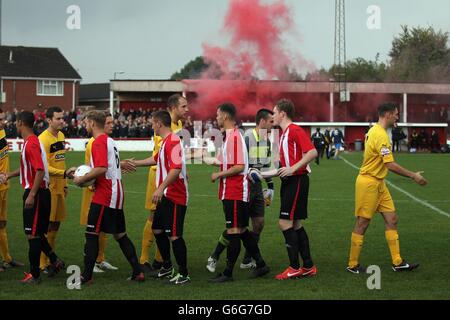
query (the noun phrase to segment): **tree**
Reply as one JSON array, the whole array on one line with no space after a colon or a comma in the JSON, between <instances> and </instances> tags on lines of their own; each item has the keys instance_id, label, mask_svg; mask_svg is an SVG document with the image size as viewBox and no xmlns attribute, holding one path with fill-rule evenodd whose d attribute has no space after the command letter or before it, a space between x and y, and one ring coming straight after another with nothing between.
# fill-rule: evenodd
<instances>
[{"instance_id":1,"label":"tree","mask_svg":"<svg viewBox=\"0 0 450 320\"><path fill-rule=\"evenodd\" d=\"M366 60L360 57L353 60L347 61L347 81L352 82L383 82L385 79L387 68L386 64L377 62L379 55L377 54L375 61L370 60ZM334 75L333 69L329 72Z\"/></svg>"},{"instance_id":2,"label":"tree","mask_svg":"<svg viewBox=\"0 0 450 320\"><path fill-rule=\"evenodd\" d=\"M204 61L203 57L200 56L192 60L185 65L180 71L175 73L171 76L171 80L195 79L198 79L204 71L208 69L209 65Z\"/></svg>"},{"instance_id":3,"label":"tree","mask_svg":"<svg viewBox=\"0 0 450 320\"><path fill-rule=\"evenodd\" d=\"M424 28L418 27L410 28L407 26L402 26L402 32L394 38L391 50L389 54L391 60L387 76L387 80L393 81L439 82L446 82L450 81L450 50L448 46L449 42L449 33L440 30L436 31L432 27Z\"/></svg>"}]
</instances>

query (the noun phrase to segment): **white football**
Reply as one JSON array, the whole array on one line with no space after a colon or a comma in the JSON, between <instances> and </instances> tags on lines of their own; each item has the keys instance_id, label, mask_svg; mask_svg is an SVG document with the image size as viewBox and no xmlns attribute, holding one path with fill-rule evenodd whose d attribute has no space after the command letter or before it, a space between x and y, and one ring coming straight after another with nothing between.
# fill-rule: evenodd
<instances>
[{"instance_id":1,"label":"white football","mask_svg":"<svg viewBox=\"0 0 450 320\"><path fill-rule=\"evenodd\" d=\"M91 167L87 165L80 165L76 170L74 174L74 177L80 177L84 176L92 171L92 167ZM86 187L91 186L94 184L95 180L96 179L94 179L84 183L81 187Z\"/></svg>"}]
</instances>

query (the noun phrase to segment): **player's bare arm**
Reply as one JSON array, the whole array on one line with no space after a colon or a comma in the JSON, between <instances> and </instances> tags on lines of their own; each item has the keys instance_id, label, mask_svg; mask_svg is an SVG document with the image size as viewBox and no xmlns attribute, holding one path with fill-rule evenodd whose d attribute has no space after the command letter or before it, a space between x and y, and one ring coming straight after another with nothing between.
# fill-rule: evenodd
<instances>
[{"instance_id":1,"label":"player's bare arm","mask_svg":"<svg viewBox=\"0 0 450 320\"><path fill-rule=\"evenodd\" d=\"M95 168L94 168L87 174L81 177L75 177L73 181L75 185L80 186L80 187L85 183L87 182L95 179L102 175L103 175L107 172L107 168L101 167L97 167Z\"/></svg>"},{"instance_id":2,"label":"player's bare arm","mask_svg":"<svg viewBox=\"0 0 450 320\"><path fill-rule=\"evenodd\" d=\"M125 160L127 162L133 165L135 166L133 167L145 167L154 166L157 164L153 157L151 157L141 160L135 160L134 158Z\"/></svg>"},{"instance_id":3,"label":"player's bare arm","mask_svg":"<svg viewBox=\"0 0 450 320\"><path fill-rule=\"evenodd\" d=\"M302 159L297 163L291 167L289 168L285 167L279 169L279 176L282 178L286 177L291 176L297 171L301 168L304 167L313 161L318 155L318 153L316 149L312 149L304 155Z\"/></svg>"},{"instance_id":4,"label":"player's bare arm","mask_svg":"<svg viewBox=\"0 0 450 320\"><path fill-rule=\"evenodd\" d=\"M120 162L121 171L124 173L131 173L136 171L136 166L133 162L134 159L128 159Z\"/></svg>"},{"instance_id":5,"label":"player's bare arm","mask_svg":"<svg viewBox=\"0 0 450 320\"><path fill-rule=\"evenodd\" d=\"M20 173L20 169L18 169L12 172L6 173L1 173L0 176L0 183L2 184L7 182L10 178L19 177Z\"/></svg>"},{"instance_id":6,"label":"player's bare arm","mask_svg":"<svg viewBox=\"0 0 450 320\"><path fill-rule=\"evenodd\" d=\"M224 171L218 172L212 174L211 179L213 183L219 179L220 178L225 178L237 175L244 171L245 169L245 165L235 165L229 169Z\"/></svg>"},{"instance_id":7,"label":"player's bare arm","mask_svg":"<svg viewBox=\"0 0 450 320\"><path fill-rule=\"evenodd\" d=\"M153 203L157 204L157 203L161 202L163 195L165 189L177 180L181 172L181 169L174 169L170 170L166 178L154 193L152 199Z\"/></svg>"},{"instance_id":8,"label":"player's bare arm","mask_svg":"<svg viewBox=\"0 0 450 320\"><path fill-rule=\"evenodd\" d=\"M37 170L36 173L32 189L30 191L24 205L28 209L33 208L35 201L35 197L40 188L40 187L46 173L42 170Z\"/></svg>"},{"instance_id":9,"label":"player's bare arm","mask_svg":"<svg viewBox=\"0 0 450 320\"><path fill-rule=\"evenodd\" d=\"M386 166L390 171L399 175L405 177L413 179L416 183L422 186L428 185L428 181L421 175L424 173L423 171L415 172L410 171L404 168L395 162L390 162L392 163L387 163Z\"/></svg>"}]
</instances>

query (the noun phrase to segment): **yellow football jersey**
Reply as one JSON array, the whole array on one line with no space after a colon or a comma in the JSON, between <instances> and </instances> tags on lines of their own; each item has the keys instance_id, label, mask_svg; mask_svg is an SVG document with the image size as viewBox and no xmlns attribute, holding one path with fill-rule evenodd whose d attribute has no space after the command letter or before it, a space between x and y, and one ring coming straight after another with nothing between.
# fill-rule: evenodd
<instances>
[{"instance_id":1,"label":"yellow football jersey","mask_svg":"<svg viewBox=\"0 0 450 320\"><path fill-rule=\"evenodd\" d=\"M90 166L91 162L91 155L92 145L95 139L92 137L88 142L86 145L85 154L85 164Z\"/></svg>"},{"instance_id":2,"label":"yellow football jersey","mask_svg":"<svg viewBox=\"0 0 450 320\"><path fill-rule=\"evenodd\" d=\"M9 147L6 138L5 130L0 130L0 172L9 172L10 169L9 164L9 157L8 153ZM9 188L9 184L7 181L5 184L1 184L0 187L0 192Z\"/></svg>"},{"instance_id":3,"label":"yellow football jersey","mask_svg":"<svg viewBox=\"0 0 450 320\"><path fill-rule=\"evenodd\" d=\"M360 171L360 175L368 175L378 179L383 179L388 175L388 170L385 164L388 163L394 162L394 159L392 151L392 147L386 130L380 125L376 123L369 131L366 138L364 158L363 164Z\"/></svg>"},{"instance_id":4,"label":"yellow football jersey","mask_svg":"<svg viewBox=\"0 0 450 320\"><path fill-rule=\"evenodd\" d=\"M64 193L64 189L67 185L67 181L64 177L65 169L66 171L65 160L65 156L66 152L65 147L65 137L62 132L58 132L58 136L56 137L52 134L47 129L39 135L39 139L44 148L47 157L48 167L50 178L49 188L52 193L57 194Z\"/></svg>"}]
</instances>

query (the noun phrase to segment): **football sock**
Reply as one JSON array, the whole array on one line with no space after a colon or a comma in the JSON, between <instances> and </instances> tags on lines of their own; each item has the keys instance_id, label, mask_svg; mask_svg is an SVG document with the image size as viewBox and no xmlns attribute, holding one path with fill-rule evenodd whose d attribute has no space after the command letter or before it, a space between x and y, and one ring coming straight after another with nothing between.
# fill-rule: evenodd
<instances>
[{"instance_id":1,"label":"football sock","mask_svg":"<svg viewBox=\"0 0 450 320\"><path fill-rule=\"evenodd\" d=\"M304 227L296 231L299 243L299 251L303 261L303 267L308 269L313 268L314 264L311 257L310 249L309 240L308 236Z\"/></svg>"},{"instance_id":2,"label":"football sock","mask_svg":"<svg viewBox=\"0 0 450 320\"><path fill-rule=\"evenodd\" d=\"M0 228L0 252L3 259L3 261L7 262L8 263L12 261L12 258L9 253L8 241L6 228L2 228L1 230Z\"/></svg>"},{"instance_id":3,"label":"football sock","mask_svg":"<svg viewBox=\"0 0 450 320\"><path fill-rule=\"evenodd\" d=\"M187 263L187 248L184 239L181 237L176 240L172 242L172 247L175 258L179 267L179 273L183 276L188 276Z\"/></svg>"},{"instance_id":4,"label":"football sock","mask_svg":"<svg viewBox=\"0 0 450 320\"><path fill-rule=\"evenodd\" d=\"M56 239L58 231L49 231L47 234L47 239L49 244L54 251L56 248Z\"/></svg>"},{"instance_id":5,"label":"football sock","mask_svg":"<svg viewBox=\"0 0 450 320\"><path fill-rule=\"evenodd\" d=\"M141 273L142 271L141 267L138 260L135 247L134 245L127 235L126 234L121 238L116 241L118 242L122 252L130 264L133 270L133 275L137 275Z\"/></svg>"},{"instance_id":6,"label":"football sock","mask_svg":"<svg viewBox=\"0 0 450 320\"><path fill-rule=\"evenodd\" d=\"M393 265L397 266L401 264L403 260L400 255L399 235L398 234L397 230L389 230L385 232L386 239L389 247L389 249L391 254L392 260Z\"/></svg>"},{"instance_id":7,"label":"football sock","mask_svg":"<svg viewBox=\"0 0 450 320\"><path fill-rule=\"evenodd\" d=\"M253 237L257 244L259 243L260 238L260 234L258 234L254 232L250 232L250 235ZM244 260L248 260L251 259L251 255L249 251L247 249L245 252Z\"/></svg>"},{"instance_id":8,"label":"football sock","mask_svg":"<svg viewBox=\"0 0 450 320\"><path fill-rule=\"evenodd\" d=\"M106 234L102 232L99 235L99 251L98 256L96 260L97 263L101 263L101 262L105 261L105 251L108 239Z\"/></svg>"},{"instance_id":9,"label":"football sock","mask_svg":"<svg viewBox=\"0 0 450 320\"><path fill-rule=\"evenodd\" d=\"M39 278L40 274L40 270L39 266L41 251L41 239L37 238L32 238L34 239L29 239L29 250L28 254L30 266L30 272L33 276L35 278Z\"/></svg>"},{"instance_id":10,"label":"football sock","mask_svg":"<svg viewBox=\"0 0 450 320\"><path fill-rule=\"evenodd\" d=\"M227 263L226 268L223 274L229 277L232 277L234 266L239 256L241 248L241 241L240 234L234 234L230 235L230 233L228 236L229 240L229 244L227 248Z\"/></svg>"},{"instance_id":11,"label":"football sock","mask_svg":"<svg viewBox=\"0 0 450 320\"><path fill-rule=\"evenodd\" d=\"M260 252L257 242L255 238L247 229L245 232L240 235L244 246L246 248L247 252L249 252L251 257L256 260L256 264L257 268L264 267L266 264L261 255Z\"/></svg>"},{"instance_id":12,"label":"football sock","mask_svg":"<svg viewBox=\"0 0 450 320\"><path fill-rule=\"evenodd\" d=\"M170 254L170 242L166 234L164 233L160 233L162 234L155 234L156 241L162 257L163 259L163 266L166 270L173 266L172 265Z\"/></svg>"},{"instance_id":13,"label":"football sock","mask_svg":"<svg viewBox=\"0 0 450 320\"><path fill-rule=\"evenodd\" d=\"M143 264L149 262L149 251L151 247L155 240L155 237L153 233L152 227L153 221L147 219L143 230L142 239L141 250L140 263Z\"/></svg>"},{"instance_id":14,"label":"football sock","mask_svg":"<svg viewBox=\"0 0 450 320\"><path fill-rule=\"evenodd\" d=\"M56 242L56 238L58 231L49 231L47 234L46 239L48 240L46 240L52 249L55 249ZM45 254L45 252L43 248L40 259L40 267L41 269L45 269L51 262Z\"/></svg>"},{"instance_id":15,"label":"football sock","mask_svg":"<svg viewBox=\"0 0 450 320\"><path fill-rule=\"evenodd\" d=\"M299 254L298 237L296 231L292 228L289 229L282 232L285 238L287 251L289 256L290 266L295 269L299 269L300 267L299 258Z\"/></svg>"},{"instance_id":16,"label":"football sock","mask_svg":"<svg viewBox=\"0 0 450 320\"><path fill-rule=\"evenodd\" d=\"M52 248L49 243L45 235L40 238L41 244L41 252L42 250L41 256L41 258L43 254L47 259L47 256L50 260L50 263L55 263L57 259L57 256Z\"/></svg>"},{"instance_id":17,"label":"football sock","mask_svg":"<svg viewBox=\"0 0 450 320\"><path fill-rule=\"evenodd\" d=\"M364 236L353 233L352 232L351 243L351 247L349 261L348 265L351 269L352 268L356 267L359 263L359 258L362 248L364 240Z\"/></svg>"},{"instance_id":18,"label":"football sock","mask_svg":"<svg viewBox=\"0 0 450 320\"><path fill-rule=\"evenodd\" d=\"M98 235L90 234L86 233L86 240L84 252L84 270L82 275L85 280L89 280L92 279L93 271L93 270L95 266L96 259L98 255L99 247Z\"/></svg>"},{"instance_id":19,"label":"football sock","mask_svg":"<svg viewBox=\"0 0 450 320\"><path fill-rule=\"evenodd\" d=\"M230 242L230 236L227 232L227 230L225 230L220 236L216 247L212 255L213 258L217 260L218 260L221 254L228 246Z\"/></svg>"}]
</instances>

